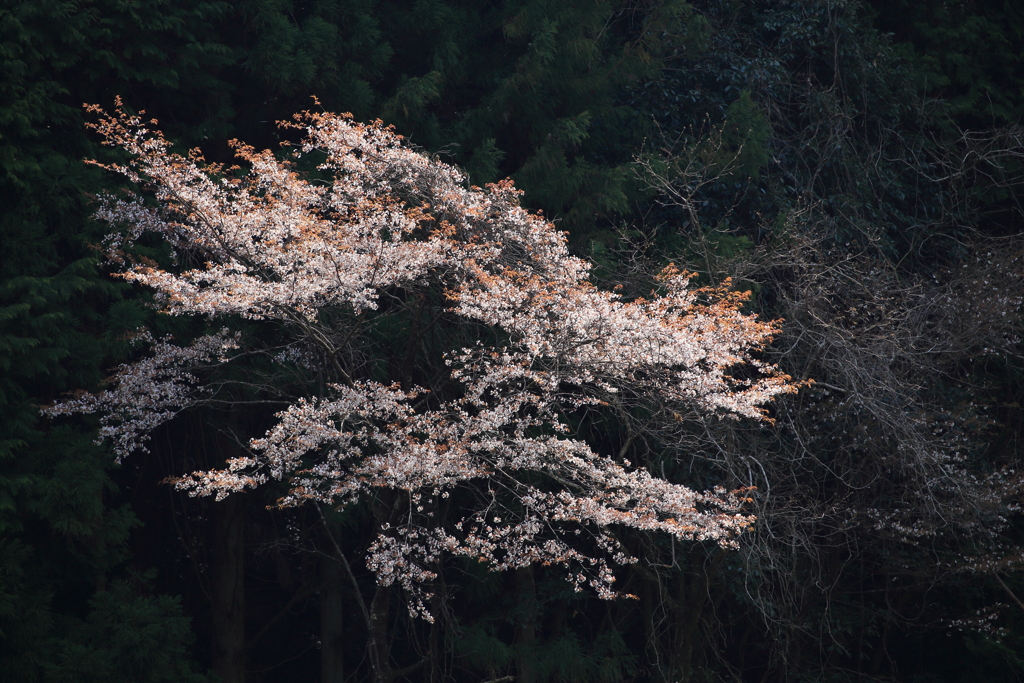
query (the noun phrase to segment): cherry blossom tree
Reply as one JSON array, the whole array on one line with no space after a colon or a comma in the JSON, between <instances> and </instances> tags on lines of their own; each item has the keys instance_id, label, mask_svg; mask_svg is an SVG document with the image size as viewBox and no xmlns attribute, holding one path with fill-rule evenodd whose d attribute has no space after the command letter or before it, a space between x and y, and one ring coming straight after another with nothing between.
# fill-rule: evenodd
<instances>
[{"instance_id":1,"label":"cherry blossom tree","mask_svg":"<svg viewBox=\"0 0 1024 683\"><path fill-rule=\"evenodd\" d=\"M648 406L652 420L696 409L724 417L766 420L765 406L774 396L795 390L788 376L755 358L778 327L741 312L745 295L723 287L694 288L691 275L669 266L660 273L649 297L629 300L589 282L590 264L569 254L565 236L549 221L522 208L511 181L471 188L459 170L416 151L382 123L361 124L344 115L302 113L285 126L305 136L288 161L233 141L246 170L206 163L198 151L176 155L161 134L120 108L94 126L109 145L127 151L129 162L103 166L128 178L141 192L103 197L98 217L115 227L103 247L123 279L151 288L160 309L169 315L205 317L213 331L184 345L139 329L135 341L149 349L139 360L120 366L102 391L78 395L45 410L51 415L99 413L101 433L120 457L145 449L150 432L183 412L224 403L240 380L224 370L259 356L293 379L248 377L249 394L284 402L271 425L223 468L179 477L177 488L216 499L278 479L289 484L280 506L310 502L338 507L389 491L404 502L400 522L384 521L366 559L381 585L401 584L409 593L411 611L429 618L422 588L442 554L475 558L497 571L536 564L562 566L577 590L589 586L604 598L613 595L611 564L633 561L615 536L619 528L661 532L679 539L730 544L754 520L743 512L744 492L719 489L702 493L655 476L584 438L578 427L584 416L628 405ZM137 243L155 238L172 249L166 264L138 256ZM405 338L373 346L385 321L401 314ZM439 502L458 495L463 513L442 521L435 513ZM427 327L447 329L445 349L420 343ZM311 159L309 178L296 169Z\"/></svg>"}]
</instances>

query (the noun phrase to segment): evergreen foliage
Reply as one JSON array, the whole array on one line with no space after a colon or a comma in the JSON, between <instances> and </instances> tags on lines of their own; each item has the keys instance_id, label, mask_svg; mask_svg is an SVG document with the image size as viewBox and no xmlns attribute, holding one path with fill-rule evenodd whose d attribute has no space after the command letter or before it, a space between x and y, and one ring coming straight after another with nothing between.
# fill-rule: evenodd
<instances>
[{"instance_id":1,"label":"evergreen foliage","mask_svg":"<svg viewBox=\"0 0 1024 683\"><path fill-rule=\"evenodd\" d=\"M975 129L1019 123L1024 112L1024 29L1024 8L1011 0L952 2L896 0L896 2L869 2L876 25L882 30L892 33L901 50L913 63L915 77L923 90L945 102L953 123Z\"/></svg>"}]
</instances>

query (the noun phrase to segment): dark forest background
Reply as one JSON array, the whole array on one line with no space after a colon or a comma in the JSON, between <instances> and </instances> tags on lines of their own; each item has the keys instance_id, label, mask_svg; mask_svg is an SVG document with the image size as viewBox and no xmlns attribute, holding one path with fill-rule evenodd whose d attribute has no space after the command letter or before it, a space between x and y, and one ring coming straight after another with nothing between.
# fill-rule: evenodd
<instances>
[{"instance_id":1,"label":"dark forest background","mask_svg":"<svg viewBox=\"0 0 1024 683\"><path fill-rule=\"evenodd\" d=\"M1014 0L167 0L4 0L0 6L0 682L301 681L589 683L715 681L1018 681L1024 674L1024 533L1013 469L1022 465L1024 242L1021 204L1024 175L1024 5ZM651 470L696 487L756 485L758 525L736 551L654 537L625 539L641 562L621 570L619 587L636 598L607 602L571 590L558 573L539 568L500 575L455 560L441 568L431 623L409 618L400 593L378 587L360 559L373 536L367 508L320 515L315 509L266 510L280 492L271 488L214 502L176 493L164 478L221 463L234 447L217 413L190 414L155 433L151 452L119 463L94 440L96 422L42 419L38 408L77 388L93 388L132 353L123 334L140 326L187 338L191 322L154 314L146 292L112 279L93 248L107 228L91 219L94 194L117 190L116 180L82 160L111 157L86 128L82 102L145 109L182 148L201 146L209 159L229 161L229 138L268 148L279 139L274 122L313 105L313 94L325 109L388 122L420 149L466 168L474 185L512 176L529 206L554 219L604 283L631 287L645 267L676 261L713 283L729 277L753 293L752 310L787 322L769 357L814 386L777 403L774 426L696 421L680 428L680 448L643 454ZM622 444L621 425L594 424L598 442ZM370 642L387 654L387 666L372 672L365 653Z\"/></svg>"}]
</instances>

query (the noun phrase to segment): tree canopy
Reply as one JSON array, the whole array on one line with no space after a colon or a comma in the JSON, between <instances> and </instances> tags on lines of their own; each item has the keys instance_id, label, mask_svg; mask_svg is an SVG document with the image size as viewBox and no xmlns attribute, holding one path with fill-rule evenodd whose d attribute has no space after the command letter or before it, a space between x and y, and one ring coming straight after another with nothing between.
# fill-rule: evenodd
<instances>
[{"instance_id":1,"label":"tree canopy","mask_svg":"<svg viewBox=\"0 0 1024 683\"><path fill-rule=\"evenodd\" d=\"M146 129L140 119L121 112L97 124L106 141L132 154L130 162L108 167L151 190L158 204L150 207L138 196L105 199L98 216L123 229L104 238L107 259L122 265L121 278L151 287L165 314L203 316L215 331L181 346L138 329L135 340L152 346L150 355L120 367L105 390L56 404L47 414L101 413L101 434L121 456L143 449L153 429L187 409L228 404L231 408L294 401L275 415L278 421L222 469L177 478L177 488L219 498L278 479L289 482L281 507L313 502L340 509L382 488L399 495L409 512L380 527L367 562L383 587L397 581L411 594L413 611L430 619L420 588L443 553L471 557L497 570L566 565L570 582L612 598L614 578L605 558L634 563L608 527L664 532L680 540L715 541L727 547L751 521L740 512L743 496L720 489L699 494L595 451L572 429L579 413L614 405L621 411L646 406L652 432L659 416L693 409L761 419L770 398L793 390L788 377L752 357L778 330L738 311L744 297L724 287L692 289L689 276L668 265L656 278L661 291L632 301L589 283L589 263L569 254L563 232L519 206L519 194L509 182L468 188L460 171L409 149L390 130L329 114L300 114L294 124L307 132L296 158L317 154L328 182L312 184L270 153L235 144L248 170L239 177L222 175L222 166L202 164L198 151L176 156L160 134ZM396 315L416 320L392 359L370 343L372 329ZM172 246L170 257L185 269L166 269L131 248L150 233ZM223 370L257 355L281 368ZM599 556L568 540L585 529ZM452 338L425 332L439 324L461 330ZM269 323L239 331L229 329L233 319ZM437 503L469 486L440 516ZM754 371L746 380L731 375L744 362ZM380 381L382 363L393 368L389 383Z\"/></svg>"}]
</instances>

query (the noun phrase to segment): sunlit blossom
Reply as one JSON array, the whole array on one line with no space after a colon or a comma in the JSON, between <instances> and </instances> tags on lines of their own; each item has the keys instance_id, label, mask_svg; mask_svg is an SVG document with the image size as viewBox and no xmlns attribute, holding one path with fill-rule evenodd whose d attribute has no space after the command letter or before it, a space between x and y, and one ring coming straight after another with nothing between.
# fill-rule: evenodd
<instances>
[{"instance_id":1,"label":"sunlit blossom","mask_svg":"<svg viewBox=\"0 0 1024 683\"><path fill-rule=\"evenodd\" d=\"M414 151L388 128L329 114L300 114L292 125L307 135L296 155L318 154L329 182L311 183L273 154L234 144L248 171L242 175L205 163L197 152L183 157L139 119L120 112L95 126L108 143L132 154L129 164L108 166L149 190L157 206L136 196L105 199L98 217L122 228L104 243L124 279L153 288L165 313L227 320L236 316L279 326L296 341L273 358L321 370L332 381L326 395L298 396L276 416L277 422L223 469L180 477L178 488L219 498L275 479L290 482L282 507L311 502L340 506L387 488L408 497L409 511L402 524L385 524L367 559L382 584L399 583L411 592L413 611L427 616L419 586L435 576L430 567L444 554L472 557L499 571L536 563L565 566L570 583L610 597L614 580L608 562L632 562L613 535L617 526L666 533L678 539L730 544L754 520L742 512L743 491L697 492L595 450L570 425L573 411L599 408L620 392L727 416L763 419L765 403L795 387L778 369L752 359L778 329L740 311L744 297L723 287L693 288L691 276L668 266L648 298L626 300L589 282L590 264L570 254L565 236L545 219L522 208L511 181L470 189L459 170ZM259 345L226 329L182 347L144 336L150 355L118 369L103 392L76 396L47 410L52 415L92 411L101 414L102 432L120 457L143 448L148 432L187 408L203 405L209 368L232 361L232 352ZM431 286L444 298L437 312L498 333L503 345L451 348L443 358L459 391L373 381L347 360L348 329L373 316L385 298ZM433 515L438 502L460 487L475 487L482 507L443 524ZM134 242L146 234L159 236L176 251L173 269L131 256ZM731 374L742 363L751 369L741 381Z\"/></svg>"}]
</instances>

